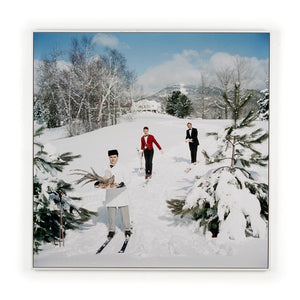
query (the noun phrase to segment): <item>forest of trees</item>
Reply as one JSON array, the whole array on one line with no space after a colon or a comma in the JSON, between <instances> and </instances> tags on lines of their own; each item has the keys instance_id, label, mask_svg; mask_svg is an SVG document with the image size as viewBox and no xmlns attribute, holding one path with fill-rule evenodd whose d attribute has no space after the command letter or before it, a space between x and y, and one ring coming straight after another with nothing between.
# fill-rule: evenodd
<instances>
[{"instance_id":1,"label":"forest of trees","mask_svg":"<svg viewBox=\"0 0 300 300\"><path fill-rule=\"evenodd\" d=\"M91 39L84 37L80 40L73 38L71 48L65 53L54 49L48 57L43 59L35 71L34 119L50 128L66 126L70 136L76 135L103 127L116 124L121 115L131 112L132 102L142 98L142 87L138 87L135 72L129 69L125 58L118 50L107 48L101 55L95 53ZM247 85L253 78L253 68L245 58L237 56L231 64L216 66L214 75L210 75L203 70L200 71L199 83L194 93L185 94L175 90L169 90L166 96L162 97L158 95L152 99L160 102L166 113L183 118L191 114L195 117L228 119L232 118L228 104L224 100L224 96L229 98L234 96L234 86L236 82L240 82L240 91L242 95L248 92ZM268 85L265 90L252 92L252 100L247 103L247 109L260 110L261 119L267 119L269 106ZM264 96L256 96L265 92Z\"/></svg>"},{"instance_id":2,"label":"forest of trees","mask_svg":"<svg viewBox=\"0 0 300 300\"><path fill-rule=\"evenodd\" d=\"M41 64L36 72L36 91L34 99L34 118L40 122L45 122L48 128L58 127L65 124L71 136L86 132L105 126L116 124L119 116L129 111L133 100L133 95L134 83L136 79L135 73L128 69L125 58L121 53L116 50L107 48L103 55L94 54L91 39L85 37L80 40L74 38L72 41L72 46L68 52L69 62L62 63L61 57L63 53L57 50L53 50L51 54L46 58L42 60Z\"/></svg>"}]
</instances>

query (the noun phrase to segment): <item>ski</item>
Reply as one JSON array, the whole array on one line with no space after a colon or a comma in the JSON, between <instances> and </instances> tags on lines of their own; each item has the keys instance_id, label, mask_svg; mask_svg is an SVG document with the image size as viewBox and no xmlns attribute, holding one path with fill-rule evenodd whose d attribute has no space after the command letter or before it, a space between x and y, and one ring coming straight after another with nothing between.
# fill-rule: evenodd
<instances>
[{"instance_id":1,"label":"ski","mask_svg":"<svg viewBox=\"0 0 300 300\"><path fill-rule=\"evenodd\" d=\"M128 237L130 236L126 237L121 248L118 253L124 253L128 244L130 237Z\"/></svg>"},{"instance_id":2,"label":"ski","mask_svg":"<svg viewBox=\"0 0 300 300\"><path fill-rule=\"evenodd\" d=\"M200 162L196 161L198 162L192 164L194 165L190 167L187 167L184 171L185 173L189 173L193 168L195 166Z\"/></svg>"},{"instance_id":3,"label":"ski","mask_svg":"<svg viewBox=\"0 0 300 300\"><path fill-rule=\"evenodd\" d=\"M189 167L190 168L185 169L185 171L183 172L188 173L193 169Z\"/></svg>"},{"instance_id":4,"label":"ski","mask_svg":"<svg viewBox=\"0 0 300 300\"><path fill-rule=\"evenodd\" d=\"M144 187L148 184L149 180L148 178L142 185L142 187Z\"/></svg>"},{"instance_id":5,"label":"ski","mask_svg":"<svg viewBox=\"0 0 300 300\"><path fill-rule=\"evenodd\" d=\"M148 178L143 182L142 187L144 187L149 183L151 178Z\"/></svg>"},{"instance_id":6,"label":"ski","mask_svg":"<svg viewBox=\"0 0 300 300\"><path fill-rule=\"evenodd\" d=\"M111 237L107 238L107 239L100 247L97 251L96 254L98 254L102 252L103 250L109 243L112 239L114 237Z\"/></svg>"}]
</instances>

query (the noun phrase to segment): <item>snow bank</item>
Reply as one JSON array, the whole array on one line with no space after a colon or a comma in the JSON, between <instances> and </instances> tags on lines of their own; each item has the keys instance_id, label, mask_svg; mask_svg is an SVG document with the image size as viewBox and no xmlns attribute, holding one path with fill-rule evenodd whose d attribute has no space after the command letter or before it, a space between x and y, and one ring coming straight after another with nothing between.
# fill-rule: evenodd
<instances>
[{"instance_id":1,"label":"snow bank","mask_svg":"<svg viewBox=\"0 0 300 300\"><path fill-rule=\"evenodd\" d=\"M223 171L220 176L218 185L216 189L216 200L219 201L218 206L218 215L220 222L219 234L220 238L226 238L238 240L241 240L245 238L245 233L247 225L246 218L247 216L250 221L254 236L265 238L266 234L266 225L260 216L260 209L261 211L259 200L246 188L242 189L238 188L236 179L234 175L228 171Z\"/></svg>"},{"instance_id":2,"label":"snow bank","mask_svg":"<svg viewBox=\"0 0 300 300\"><path fill-rule=\"evenodd\" d=\"M212 201L207 193L199 188L199 180L195 180L195 175L204 174L209 170L201 154L201 149L215 149L215 141L206 136L206 132L218 130L228 125L229 120L212 120L190 119L194 127L198 129L200 146L198 155L199 163L190 173L183 172L190 164L190 154L188 146L185 142L186 125L187 120L161 114L147 113L140 113L129 117L124 116L120 124L103 128L79 136L61 138L62 131L54 139L56 130L46 131L45 135L40 138L58 153L71 152L75 155L81 154L80 158L74 160L66 167L61 175L66 182L74 182L77 178L71 175L71 170L78 168L88 170L92 166L98 174L102 174L108 165L107 149L117 148L120 154L119 161L127 171L127 175L129 183L128 190L131 198L130 213L134 228L134 232L124 256L117 253L123 241L124 236L119 214L117 214L117 235L101 256L96 256L95 252L106 236L108 222L106 209L103 205L105 193L94 188L92 184L83 187L74 185L72 196L82 196L81 206L98 212L98 216L91 219L81 230L67 231L65 246L60 248L52 245L44 245L41 253L34 256L34 267L152 267L246 267L265 268L267 264L267 243L261 239L247 239L240 244L235 240L206 237L197 230L193 221L174 217L167 207L166 200L172 198L187 198L187 206L192 206L199 198ZM140 146L140 141L143 126L148 126L164 150L163 155L155 148L153 163L153 179L143 188L144 174L139 171L140 163L136 148ZM244 209L250 216L256 216L255 205L250 200L239 206L232 205L240 212ZM262 230L258 220L252 218L258 232ZM267 181L267 173L262 173L260 169L256 169L260 176ZM231 227L227 216L227 226ZM238 232L233 232L232 235L238 236ZM244 227L242 219L238 221Z\"/></svg>"},{"instance_id":3,"label":"snow bank","mask_svg":"<svg viewBox=\"0 0 300 300\"><path fill-rule=\"evenodd\" d=\"M215 201L214 200L204 189L205 188L200 188L198 187L201 182L202 184L202 180L200 181L198 180L190 190L186 197L185 202L183 209L191 208L197 205L202 205L205 201L209 202L211 206L213 205Z\"/></svg>"}]
</instances>

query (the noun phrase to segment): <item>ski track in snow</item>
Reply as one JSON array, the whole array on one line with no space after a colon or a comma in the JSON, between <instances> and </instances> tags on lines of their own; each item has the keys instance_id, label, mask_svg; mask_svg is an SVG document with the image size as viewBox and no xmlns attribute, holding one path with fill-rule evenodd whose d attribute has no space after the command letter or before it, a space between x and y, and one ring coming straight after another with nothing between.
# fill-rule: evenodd
<instances>
[{"instance_id":1,"label":"ski track in snow","mask_svg":"<svg viewBox=\"0 0 300 300\"><path fill-rule=\"evenodd\" d=\"M161 259L180 258L193 258L192 265L197 265L199 257L209 262L209 256L230 256L238 254L239 246L233 241L225 243L212 238L210 234L204 235L199 232L196 222L186 218L174 217L167 206L166 200L174 198L183 199L195 181L195 176L205 172L208 168L204 163L200 150L205 149L209 152L215 151L215 145L210 137L206 137L206 132L216 130L229 122L222 120L204 120L198 119L192 120L193 126L198 129L199 135L198 163L188 174L183 171L190 166L188 145L184 142L186 126L186 121L163 115L141 114L141 116L114 126L103 128L80 136L50 141L59 153L69 151L83 156L75 161L63 172L64 179L72 182L76 179L70 175L72 169L80 168L87 170L92 167L101 174L108 162L107 149L118 148L120 156L119 160L128 172L128 189L130 196L130 214L133 227L133 233L125 253L118 254L124 239L119 213L117 213L117 232L114 238L101 254L96 256L95 252L106 239L108 222L106 208L102 205L105 195L105 191L95 189L91 183L83 187L76 185L73 194L77 196L81 196L83 200L75 204L98 212L98 216L94 218L79 230L68 230L65 242L65 248L47 244L43 247L43 251L34 256L36 266L58 267L63 266L93 266L98 267L115 265L122 266L125 259L129 263L133 261L132 265L145 266L143 260L148 261L151 266ZM163 148L163 155L155 148L153 163L153 175L148 184L144 186L144 172L139 171L139 162L136 147L140 147L140 138L142 134L142 128L148 125L152 133ZM266 172L262 172L264 178Z\"/></svg>"}]
</instances>

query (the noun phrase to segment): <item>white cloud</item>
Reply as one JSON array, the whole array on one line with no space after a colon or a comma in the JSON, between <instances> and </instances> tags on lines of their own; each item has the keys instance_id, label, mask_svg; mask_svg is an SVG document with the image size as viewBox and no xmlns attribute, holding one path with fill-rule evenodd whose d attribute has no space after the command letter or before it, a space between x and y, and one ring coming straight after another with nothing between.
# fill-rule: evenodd
<instances>
[{"instance_id":1,"label":"white cloud","mask_svg":"<svg viewBox=\"0 0 300 300\"><path fill-rule=\"evenodd\" d=\"M92 40L92 43L100 46L112 48L123 48L130 49L130 47L125 43L119 41L118 38L111 34L105 33L99 33L95 35Z\"/></svg>"},{"instance_id":2,"label":"white cloud","mask_svg":"<svg viewBox=\"0 0 300 300\"><path fill-rule=\"evenodd\" d=\"M198 65L201 60L197 51L193 50L185 50L180 54L175 54L172 59L165 62L164 63L153 68L148 69L145 73L138 78L138 83L143 86L146 93L150 93L155 91L168 85L179 83L186 84L197 84L199 81L200 69L195 66L195 60Z\"/></svg>"},{"instance_id":3,"label":"white cloud","mask_svg":"<svg viewBox=\"0 0 300 300\"><path fill-rule=\"evenodd\" d=\"M153 93L168 85L175 84L193 84L198 85L200 82L202 72L206 73L212 82L214 79L216 70L229 66L233 66L234 62L235 56L222 52L214 53L209 48L200 53L195 50L187 49L179 53L173 55L172 59L165 62L155 67L149 69L138 78L138 83L143 86L144 91L147 93ZM247 61L251 66L253 70L253 78L247 87L260 89L265 87L266 72L268 65L268 60L259 60L254 57L250 58L246 58Z\"/></svg>"},{"instance_id":4,"label":"white cloud","mask_svg":"<svg viewBox=\"0 0 300 300\"><path fill-rule=\"evenodd\" d=\"M222 52L218 52L211 56L209 62L209 67L215 70L222 69L220 68L232 67L234 64L234 56L231 55L227 53Z\"/></svg>"},{"instance_id":5,"label":"white cloud","mask_svg":"<svg viewBox=\"0 0 300 300\"><path fill-rule=\"evenodd\" d=\"M119 40L114 36L109 34L99 33L93 37L92 42L98 45L112 48L116 48L119 44Z\"/></svg>"}]
</instances>

